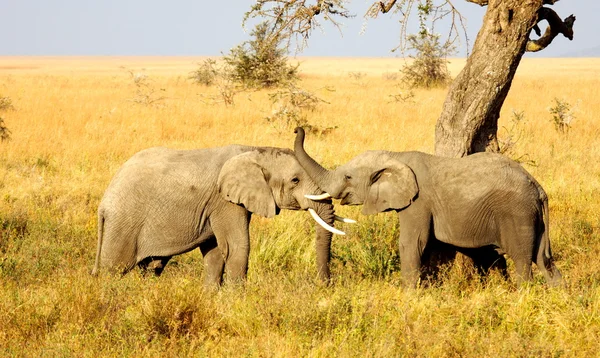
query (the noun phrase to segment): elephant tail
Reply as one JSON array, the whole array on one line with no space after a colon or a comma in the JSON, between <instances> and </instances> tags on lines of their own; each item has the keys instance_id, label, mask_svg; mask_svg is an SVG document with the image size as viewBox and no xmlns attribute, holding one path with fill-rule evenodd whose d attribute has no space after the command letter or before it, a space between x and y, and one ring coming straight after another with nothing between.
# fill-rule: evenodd
<instances>
[{"instance_id":1,"label":"elephant tail","mask_svg":"<svg viewBox=\"0 0 600 358\"><path fill-rule=\"evenodd\" d=\"M98 211L98 237L97 250L95 262L94 267L91 273L94 277L98 274L100 263L100 259L102 247L104 231L105 215L104 210L101 206Z\"/></svg>"},{"instance_id":2,"label":"elephant tail","mask_svg":"<svg viewBox=\"0 0 600 358\"><path fill-rule=\"evenodd\" d=\"M536 264L545 277L547 281L552 287L560 284L562 280L561 274L554 264L551 250L549 234L549 215L548 198L543 189L540 192L540 199L542 206L542 218L543 228L540 230L538 238L538 245Z\"/></svg>"},{"instance_id":3,"label":"elephant tail","mask_svg":"<svg viewBox=\"0 0 600 358\"><path fill-rule=\"evenodd\" d=\"M542 204L542 213L543 231L540 233L539 244L540 247L538 251L538 260L543 259L544 263L552 259L552 255L550 246L549 233L549 214L548 199L544 192L540 199ZM547 266L547 264L544 265Z\"/></svg>"}]
</instances>

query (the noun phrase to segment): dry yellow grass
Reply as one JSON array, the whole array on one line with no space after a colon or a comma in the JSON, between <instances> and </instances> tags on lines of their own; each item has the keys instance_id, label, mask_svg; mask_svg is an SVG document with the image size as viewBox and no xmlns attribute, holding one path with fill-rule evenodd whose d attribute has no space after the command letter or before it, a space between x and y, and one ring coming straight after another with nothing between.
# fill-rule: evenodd
<instances>
[{"instance_id":1,"label":"dry yellow grass","mask_svg":"<svg viewBox=\"0 0 600 358\"><path fill-rule=\"evenodd\" d=\"M143 279L136 272L121 279L89 278L96 248L96 207L111 177L127 158L146 147L204 148L232 143L292 147L294 136L291 129L283 132L264 119L273 109L265 91L238 94L235 107L207 103L207 96L216 94L216 89L196 85L187 78L202 58L86 58L0 57L0 97L8 96L16 109L0 112L12 134L12 140L0 145L0 354L20 356L92 355L137 356L164 353L173 355L324 356L591 356L600 351L600 163L600 100L600 59L524 59L502 111L499 136L519 135L510 155L536 162L525 167L539 180L550 196L551 239L557 262L569 286L558 290L546 290L539 276L532 286L519 289L493 275L487 284L468 279L452 269L440 285L407 293L399 288L397 270L381 272L395 256L395 216L387 214L372 218L360 216L355 208L339 207L343 214L361 219L359 226L347 228L348 238L335 238L333 268L336 281L332 287L321 287L315 278L312 226L304 213L284 213L274 220L253 219L250 271L247 288L227 287L216 293L201 290L202 268L198 252L177 257L160 279ZM435 126L447 89L417 90L412 101L394 102L389 96L402 90L383 74L396 72L404 62L400 59L302 58L301 67L302 86L329 102L308 115L311 125L339 127L326 137L308 136L306 150L328 166L335 166L368 149L433 151ZM548 111L556 97L573 104L576 117L568 134L555 131ZM149 106L135 102L137 88L130 73L145 73L152 98L166 97ZM524 112L524 120L511 130L513 111ZM453 60L449 69L456 76L465 60Z\"/></svg>"}]
</instances>

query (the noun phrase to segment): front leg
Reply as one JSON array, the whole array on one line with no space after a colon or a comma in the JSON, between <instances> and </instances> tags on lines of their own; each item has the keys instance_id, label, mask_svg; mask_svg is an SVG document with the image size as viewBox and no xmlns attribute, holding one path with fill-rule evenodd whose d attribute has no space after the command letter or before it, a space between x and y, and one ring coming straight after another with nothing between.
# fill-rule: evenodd
<instances>
[{"instance_id":1,"label":"front leg","mask_svg":"<svg viewBox=\"0 0 600 358\"><path fill-rule=\"evenodd\" d=\"M217 240L218 246L225 260L225 271L228 280L236 282L245 281L248 267L249 249L249 226L251 213L242 206L230 203L228 203L211 217L211 226Z\"/></svg>"},{"instance_id":2,"label":"front leg","mask_svg":"<svg viewBox=\"0 0 600 358\"><path fill-rule=\"evenodd\" d=\"M428 242L431 232L431 214L414 210L410 207L399 213L399 224L400 228L399 243L399 249L401 264L401 271L403 286L407 288L415 288L419 280L423 254Z\"/></svg>"}]
</instances>

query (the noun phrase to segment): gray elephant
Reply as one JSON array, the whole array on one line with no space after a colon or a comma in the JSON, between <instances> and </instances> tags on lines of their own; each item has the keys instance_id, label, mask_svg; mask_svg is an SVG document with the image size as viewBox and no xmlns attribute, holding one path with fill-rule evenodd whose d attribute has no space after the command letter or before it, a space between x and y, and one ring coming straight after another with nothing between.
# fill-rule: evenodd
<instances>
[{"instance_id":1,"label":"gray elephant","mask_svg":"<svg viewBox=\"0 0 600 358\"><path fill-rule=\"evenodd\" d=\"M292 151L288 149L231 145L225 147L195 150L176 150L164 148L153 148L141 151L128 160L113 178L99 206L98 213L98 245L95 265L92 274L96 274L102 266L113 272L126 273L137 265L159 276L170 258L199 247L203 255L207 285L222 284L224 270L230 280L242 280L246 277L249 252L249 225L252 212L264 217L274 217L281 209L308 210L318 223L316 237L318 276L324 280L329 279L329 252L332 233L344 234L332 226L335 216L331 200L312 201L304 195L322 193L298 163Z\"/></svg>"},{"instance_id":2,"label":"gray elephant","mask_svg":"<svg viewBox=\"0 0 600 358\"><path fill-rule=\"evenodd\" d=\"M470 256L477 255L476 249L480 248L487 252L494 250L501 254L505 253L514 261L519 282L531 280L532 276L531 262L535 262L550 285L558 285L562 280L560 272L553 263L548 232L548 198L542 187L521 165L501 155L492 153L478 153L462 158L445 158L418 152L369 151L359 155L333 171L326 170L306 153L303 146L305 133L301 128L296 128L295 153L300 163L310 176L326 193L312 198L322 200L329 197L340 199L342 205L363 205L362 213L367 215L392 210L397 211L400 225L399 245L403 283L409 287L417 284L424 253L431 242L450 246Z\"/></svg>"}]
</instances>

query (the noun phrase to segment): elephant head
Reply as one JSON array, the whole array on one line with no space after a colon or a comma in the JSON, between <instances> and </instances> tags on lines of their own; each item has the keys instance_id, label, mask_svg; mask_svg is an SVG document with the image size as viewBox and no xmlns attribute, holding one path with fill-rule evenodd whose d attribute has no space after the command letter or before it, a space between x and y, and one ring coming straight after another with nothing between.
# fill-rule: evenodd
<instances>
[{"instance_id":1,"label":"elephant head","mask_svg":"<svg viewBox=\"0 0 600 358\"><path fill-rule=\"evenodd\" d=\"M300 164L308 174L326 194L309 198L321 199L329 196L341 200L341 205L364 205L362 213L368 215L389 210L401 210L409 206L418 194L419 189L415 175L411 168L399 161L393 158L385 152L377 151L372 151L361 154L342 166L333 171L325 169L306 153L303 146L305 134L303 128L297 128L294 150Z\"/></svg>"},{"instance_id":2,"label":"elephant head","mask_svg":"<svg viewBox=\"0 0 600 358\"><path fill-rule=\"evenodd\" d=\"M295 210L308 210L319 225L316 230L317 264L320 277L325 280L329 278L329 271L328 266L332 233L344 235L345 233L333 227L333 221L340 218L335 216L331 199L313 200L308 199L311 195L322 194L321 190L300 165L294 154L291 150L276 148L256 148L238 155L228 160L221 169L218 179L218 187L221 195L225 200L242 205L249 211L264 217L272 217L278 213L280 209Z\"/></svg>"}]
</instances>

